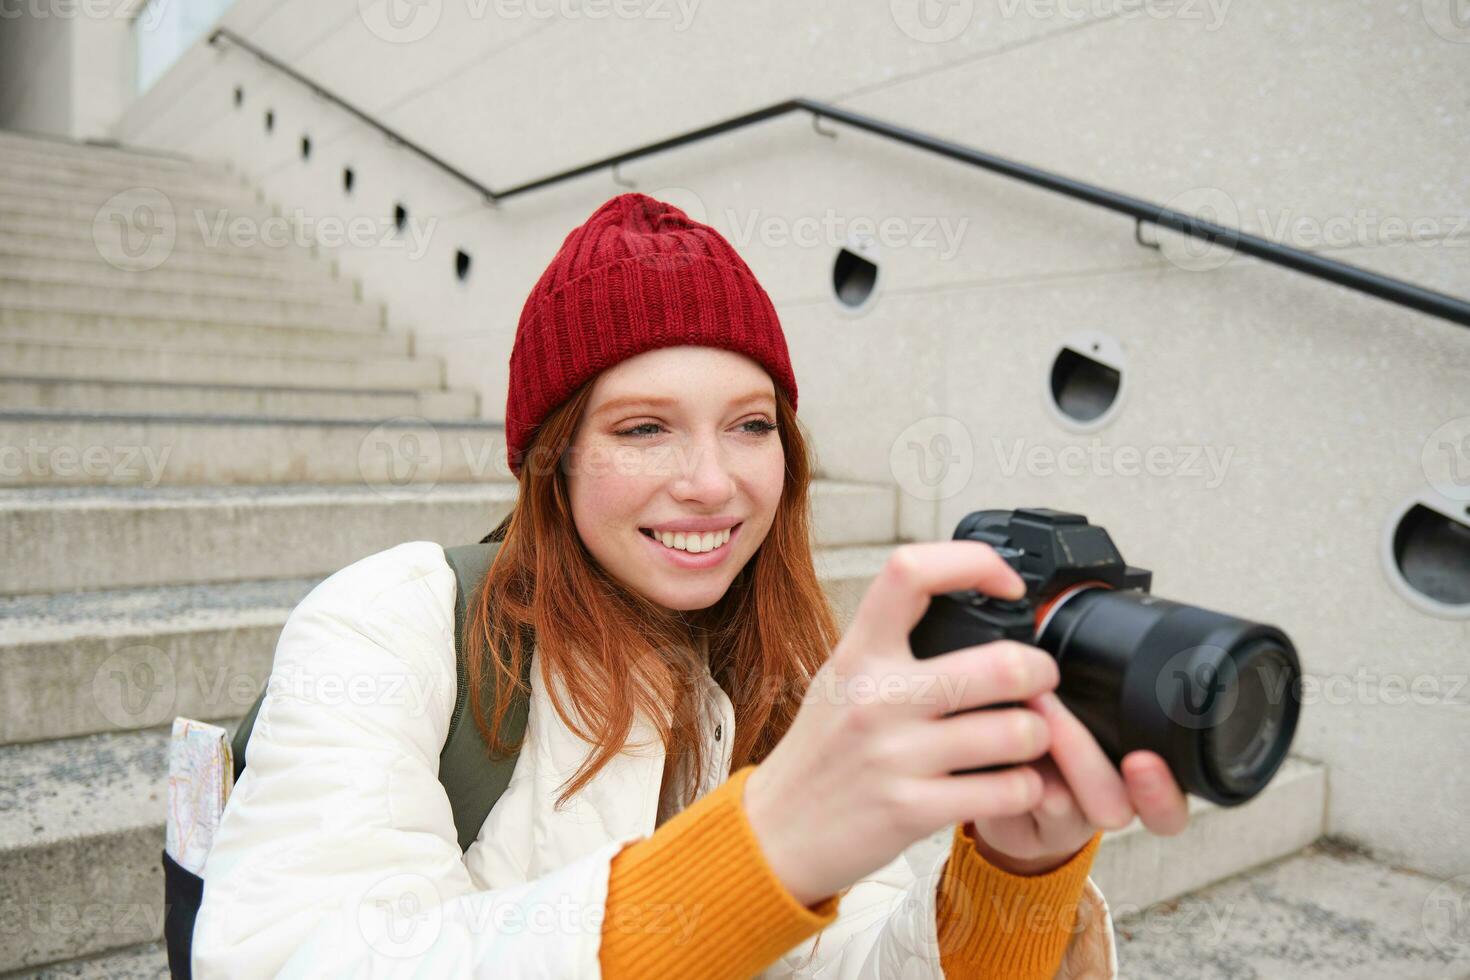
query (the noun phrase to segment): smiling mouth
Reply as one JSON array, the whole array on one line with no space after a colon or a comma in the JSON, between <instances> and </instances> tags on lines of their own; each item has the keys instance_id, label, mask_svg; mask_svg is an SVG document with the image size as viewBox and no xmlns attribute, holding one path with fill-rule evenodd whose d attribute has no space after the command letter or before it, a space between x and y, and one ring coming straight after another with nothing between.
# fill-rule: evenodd
<instances>
[{"instance_id":1,"label":"smiling mouth","mask_svg":"<svg viewBox=\"0 0 1470 980\"><path fill-rule=\"evenodd\" d=\"M735 532L744 522L740 522L721 532L698 533L670 532L661 535L655 534L651 528L639 528L640 533L669 549L694 554L701 554L715 551L727 544Z\"/></svg>"}]
</instances>

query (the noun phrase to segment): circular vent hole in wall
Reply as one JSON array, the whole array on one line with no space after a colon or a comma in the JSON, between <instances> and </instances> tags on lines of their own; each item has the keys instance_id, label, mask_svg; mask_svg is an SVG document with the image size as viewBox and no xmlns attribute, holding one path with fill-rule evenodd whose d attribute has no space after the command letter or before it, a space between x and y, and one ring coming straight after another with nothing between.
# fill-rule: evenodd
<instances>
[{"instance_id":1,"label":"circular vent hole in wall","mask_svg":"<svg viewBox=\"0 0 1470 980\"><path fill-rule=\"evenodd\" d=\"M303 160L308 160L310 157L312 146L309 136L303 136L301 140L301 156Z\"/></svg>"},{"instance_id":2,"label":"circular vent hole in wall","mask_svg":"<svg viewBox=\"0 0 1470 980\"><path fill-rule=\"evenodd\" d=\"M394 211L394 226L396 231L401 233L404 229L407 219L407 209L401 204L396 204Z\"/></svg>"},{"instance_id":3,"label":"circular vent hole in wall","mask_svg":"<svg viewBox=\"0 0 1470 980\"><path fill-rule=\"evenodd\" d=\"M235 106L240 107L243 103L244 95L243 86L236 86L233 93Z\"/></svg>"},{"instance_id":4,"label":"circular vent hole in wall","mask_svg":"<svg viewBox=\"0 0 1470 980\"><path fill-rule=\"evenodd\" d=\"M1462 501L1453 501L1435 492L1428 492L1414 497L1400 506L1388 527L1384 550L1385 570L1399 591L1414 604L1425 611L1452 618L1470 618L1470 508Z\"/></svg>"},{"instance_id":5,"label":"circular vent hole in wall","mask_svg":"<svg viewBox=\"0 0 1470 980\"><path fill-rule=\"evenodd\" d=\"M355 176L354 171L350 168L344 168L343 175L343 181L344 191L349 194L353 191L355 180Z\"/></svg>"},{"instance_id":6,"label":"circular vent hole in wall","mask_svg":"<svg viewBox=\"0 0 1470 980\"><path fill-rule=\"evenodd\" d=\"M269 133L273 131L274 123L274 115L273 110L267 110L264 117L266 133Z\"/></svg>"},{"instance_id":7,"label":"circular vent hole in wall","mask_svg":"<svg viewBox=\"0 0 1470 980\"><path fill-rule=\"evenodd\" d=\"M456 277L461 281L465 281L469 273L471 265L471 258L465 251L460 250L456 252L455 265Z\"/></svg>"},{"instance_id":8,"label":"circular vent hole in wall","mask_svg":"<svg viewBox=\"0 0 1470 980\"><path fill-rule=\"evenodd\" d=\"M870 240L855 238L839 249L833 265L832 282L835 298L843 309L853 311L865 308L871 301L876 290L879 273L875 246Z\"/></svg>"},{"instance_id":9,"label":"circular vent hole in wall","mask_svg":"<svg viewBox=\"0 0 1470 980\"><path fill-rule=\"evenodd\" d=\"M1121 405L1125 373L1125 361L1121 345L1115 338L1096 332L1077 334L1059 347L1054 357L1047 383L1048 402L1055 415L1070 428L1090 429L1099 427L1111 419Z\"/></svg>"}]
</instances>

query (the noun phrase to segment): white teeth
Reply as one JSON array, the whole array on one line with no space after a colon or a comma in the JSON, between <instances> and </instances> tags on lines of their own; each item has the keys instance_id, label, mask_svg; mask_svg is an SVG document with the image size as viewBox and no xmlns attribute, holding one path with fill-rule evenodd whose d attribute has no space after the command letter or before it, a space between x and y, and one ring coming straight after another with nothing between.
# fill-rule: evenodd
<instances>
[{"instance_id":1,"label":"white teeth","mask_svg":"<svg viewBox=\"0 0 1470 980\"><path fill-rule=\"evenodd\" d=\"M728 528L720 532L695 533L675 532L665 532L656 538L666 547L673 548L696 554L711 551L729 541L733 528Z\"/></svg>"}]
</instances>

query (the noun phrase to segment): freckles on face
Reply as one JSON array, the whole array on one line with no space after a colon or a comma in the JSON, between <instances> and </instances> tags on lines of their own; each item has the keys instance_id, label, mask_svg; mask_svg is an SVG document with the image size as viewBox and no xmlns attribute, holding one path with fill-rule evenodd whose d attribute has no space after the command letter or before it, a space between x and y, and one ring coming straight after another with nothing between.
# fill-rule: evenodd
<instances>
[{"instance_id":1,"label":"freckles on face","mask_svg":"<svg viewBox=\"0 0 1470 980\"><path fill-rule=\"evenodd\" d=\"M596 380L569 452L568 489L575 527L589 553L611 577L667 610L691 610L716 604L762 543L773 522L784 484L785 461L776 421L773 383L761 367L746 356L715 348L677 347L649 351L614 366ZM686 530L674 538L676 524L702 521L710 539Z\"/></svg>"}]
</instances>

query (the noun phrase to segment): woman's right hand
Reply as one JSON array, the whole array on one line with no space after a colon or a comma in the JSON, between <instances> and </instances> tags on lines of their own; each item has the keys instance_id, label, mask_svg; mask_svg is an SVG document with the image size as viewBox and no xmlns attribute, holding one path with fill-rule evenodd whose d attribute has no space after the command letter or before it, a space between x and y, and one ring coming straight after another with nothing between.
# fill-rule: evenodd
<instances>
[{"instance_id":1,"label":"woman's right hand","mask_svg":"<svg viewBox=\"0 0 1470 980\"><path fill-rule=\"evenodd\" d=\"M1055 688L1060 676L1053 658L1034 646L1005 640L962 649L924 660L914 658L907 638L935 594L967 589L1013 600L1025 594L1020 576L985 543L957 540L897 546L864 595L847 632L812 681L789 731L746 780L743 807L773 871L801 903L813 905L889 863L911 844L947 825L982 817L1013 816L1031 811L1039 801L1044 783L1037 771L1026 765L1048 752L1048 726L1036 712L1018 706L946 716L966 708L1026 700ZM951 771L1019 763L995 772L951 776Z\"/></svg>"}]
</instances>

